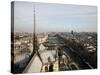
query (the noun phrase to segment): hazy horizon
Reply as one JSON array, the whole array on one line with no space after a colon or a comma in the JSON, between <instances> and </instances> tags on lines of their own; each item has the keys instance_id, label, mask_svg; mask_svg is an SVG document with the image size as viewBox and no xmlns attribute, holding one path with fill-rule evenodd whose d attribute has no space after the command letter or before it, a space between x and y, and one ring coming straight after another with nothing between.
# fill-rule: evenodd
<instances>
[{"instance_id":1,"label":"hazy horizon","mask_svg":"<svg viewBox=\"0 0 100 75\"><path fill-rule=\"evenodd\" d=\"M33 13L34 9L34 5L35 6L36 25L36 32L70 32L72 30L76 32L97 32L97 7L95 6L78 5L62 4L42 3L26 2L15 1L14 10L14 31L17 32L32 32L33 30L34 14L33 16L34 12Z\"/></svg>"}]
</instances>

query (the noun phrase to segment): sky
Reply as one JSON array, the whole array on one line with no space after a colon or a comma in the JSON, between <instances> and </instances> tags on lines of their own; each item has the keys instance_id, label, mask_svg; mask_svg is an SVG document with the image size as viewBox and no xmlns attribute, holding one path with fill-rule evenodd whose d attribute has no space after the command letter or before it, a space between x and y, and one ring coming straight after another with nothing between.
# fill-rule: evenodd
<instances>
[{"instance_id":1,"label":"sky","mask_svg":"<svg viewBox=\"0 0 100 75\"><path fill-rule=\"evenodd\" d=\"M95 6L78 5L62 4L43 3L26 2L17 2L19 1L15 2L14 9L14 31L17 32L31 32L33 31L34 19L34 6L35 8L35 13L36 19L35 17L36 25L36 32L70 32L72 30L76 32L97 32L97 7Z\"/></svg>"}]
</instances>

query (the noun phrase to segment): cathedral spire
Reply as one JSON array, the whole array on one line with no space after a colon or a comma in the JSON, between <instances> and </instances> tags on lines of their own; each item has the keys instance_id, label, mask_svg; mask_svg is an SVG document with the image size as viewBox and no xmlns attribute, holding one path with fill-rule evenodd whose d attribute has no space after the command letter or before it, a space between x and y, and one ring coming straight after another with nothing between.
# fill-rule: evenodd
<instances>
[{"instance_id":1,"label":"cathedral spire","mask_svg":"<svg viewBox=\"0 0 100 75\"><path fill-rule=\"evenodd\" d=\"M34 4L33 16L33 20L34 18L33 23L33 53L37 51L35 50L36 48L35 49L36 45L35 46L36 42L35 44L36 36L36 32L35 28L36 30L35 26L36 28L35 19L35 6Z\"/></svg>"}]
</instances>

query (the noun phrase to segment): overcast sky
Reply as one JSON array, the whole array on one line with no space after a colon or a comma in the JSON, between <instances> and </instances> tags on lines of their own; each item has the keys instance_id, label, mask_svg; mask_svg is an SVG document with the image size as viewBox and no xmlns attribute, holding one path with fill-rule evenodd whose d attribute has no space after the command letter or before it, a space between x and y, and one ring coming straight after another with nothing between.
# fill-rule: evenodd
<instances>
[{"instance_id":1,"label":"overcast sky","mask_svg":"<svg viewBox=\"0 0 100 75\"><path fill-rule=\"evenodd\" d=\"M14 11L14 28L15 32L31 32L33 31L34 17L33 18L34 11L33 13L34 8L34 4L35 4L36 16L36 31L39 32L68 32L72 30L78 32L97 32L97 7L95 6L90 6L76 5L60 4L43 3L20 2L15 2Z\"/></svg>"}]
</instances>

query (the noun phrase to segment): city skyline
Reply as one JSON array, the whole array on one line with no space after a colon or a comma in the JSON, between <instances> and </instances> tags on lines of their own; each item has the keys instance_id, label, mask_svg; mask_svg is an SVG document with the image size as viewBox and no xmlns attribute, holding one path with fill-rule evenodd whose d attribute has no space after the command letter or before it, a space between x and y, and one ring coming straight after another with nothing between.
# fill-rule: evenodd
<instances>
[{"instance_id":1,"label":"city skyline","mask_svg":"<svg viewBox=\"0 0 100 75\"><path fill-rule=\"evenodd\" d=\"M63 4L65 5L59 4L43 3L36 3L32 2L34 3L18 2L19 1L15 2L14 15L15 16L14 19L14 28L15 32L31 32L33 31L34 17L33 18L34 11L33 13L34 9L34 5L35 3L36 19L36 32L70 32L72 30L78 32L97 32L97 7L95 6L91 6L77 5L73 5Z\"/></svg>"}]
</instances>

